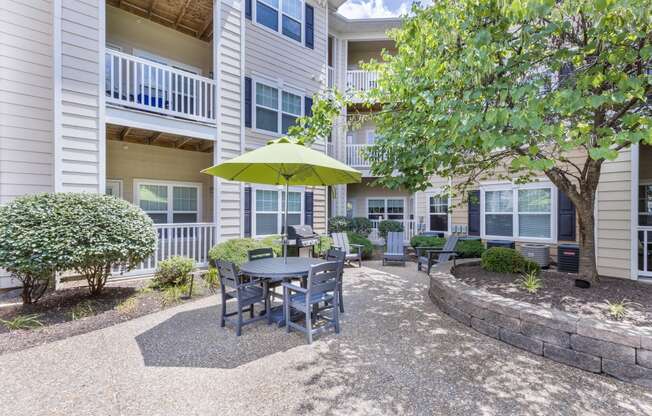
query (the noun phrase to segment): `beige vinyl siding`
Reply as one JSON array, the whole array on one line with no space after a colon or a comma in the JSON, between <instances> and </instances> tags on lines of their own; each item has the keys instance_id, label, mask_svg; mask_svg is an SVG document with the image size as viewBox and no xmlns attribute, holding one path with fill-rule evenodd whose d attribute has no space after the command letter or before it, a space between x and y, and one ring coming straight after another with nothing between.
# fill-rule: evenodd
<instances>
[{"instance_id":1,"label":"beige vinyl siding","mask_svg":"<svg viewBox=\"0 0 652 416\"><path fill-rule=\"evenodd\" d=\"M52 23L52 3L48 0L2 0L0 4L0 204L5 203L20 195L53 191L53 131L52 98L53 94Z\"/></svg>"},{"instance_id":2,"label":"beige vinyl siding","mask_svg":"<svg viewBox=\"0 0 652 416\"><path fill-rule=\"evenodd\" d=\"M104 103L103 96L99 95L100 81L100 52L103 41L103 23L101 17L105 3L100 0L60 0L61 14L59 45L55 45L55 50L60 50L61 54L60 68L54 68L60 77L54 84L60 86L60 101L54 103L58 118L58 123L55 140L55 157L58 163L55 172L55 190L60 191L87 192L100 192L103 181L104 128L101 118Z\"/></svg>"},{"instance_id":3,"label":"beige vinyl siding","mask_svg":"<svg viewBox=\"0 0 652 416\"><path fill-rule=\"evenodd\" d=\"M134 180L139 179L158 181L202 183L202 218L198 218L198 222L213 222L212 210L212 178L208 175L201 173L199 168L212 165L213 154L132 143L128 143L112 140L107 142L107 179L122 180L122 197L128 201L134 202Z\"/></svg>"},{"instance_id":4,"label":"beige vinyl siding","mask_svg":"<svg viewBox=\"0 0 652 416\"><path fill-rule=\"evenodd\" d=\"M313 229L316 233L323 234L327 232L327 187L314 187L307 189L312 189L313 193Z\"/></svg>"},{"instance_id":5,"label":"beige vinyl siding","mask_svg":"<svg viewBox=\"0 0 652 416\"><path fill-rule=\"evenodd\" d=\"M230 0L221 1L220 20L214 38L218 37L217 41L219 118L218 133L218 153L220 161L230 159L242 153L241 144L241 135L243 127L241 90L243 69L241 63L242 34L243 28L241 24L242 16L242 3ZM241 236L241 198L242 186L239 182L220 181L217 188L219 209L220 235L222 239L237 238Z\"/></svg>"},{"instance_id":6,"label":"beige vinyl siding","mask_svg":"<svg viewBox=\"0 0 652 416\"><path fill-rule=\"evenodd\" d=\"M121 47L123 53L134 54L134 49L146 51L158 56L198 68L202 71L201 75L206 76L212 71L212 44L203 41L175 30L115 7L107 6L106 11L106 24L107 28L106 39L107 44L115 45Z\"/></svg>"},{"instance_id":7,"label":"beige vinyl siding","mask_svg":"<svg viewBox=\"0 0 652 416\"><path fill-rule=\"evenodd\" d=\"M353 217L367 217L367 199L372 198L386 199L389 198L405 198L405 219L409 219L409 214L413 213L413 202L411 202L411 194L403 190L393 190L382 187L372 185L373 180L363 179L363 182L356 184L351 184L347 185L347 201L354 203L354 208Z\"/></svg>"}]
</instances>

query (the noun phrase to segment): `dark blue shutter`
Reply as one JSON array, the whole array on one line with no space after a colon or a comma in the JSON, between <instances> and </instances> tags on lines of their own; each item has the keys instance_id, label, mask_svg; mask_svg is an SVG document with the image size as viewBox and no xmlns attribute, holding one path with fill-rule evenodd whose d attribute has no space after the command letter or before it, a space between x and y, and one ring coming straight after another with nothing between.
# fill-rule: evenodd
<instances>
[{"instance_id":1,"label":"dark blue shutter","mask_svg":"<svg viewBox=\"0 0 652 416\"><path fill-rule=\"evenodd\" d=\"M312 111L313 101L312 97L305 96L304 98L305 116L312 116Z\"/></svg>"},{"instance_id":2,"label":"dark blue shutter","mask_svg":"<svg viewBox=\"0 0 652 416\"><path fill-rule=\"evenodd\" d=\"M248 77L245 77L245 127L252 128L252 79Z\"/></svg>"},{"instance_id":3,"label":"dark blue shutter","mask_svg":"<svg viewBox=\"0 0 652 416\"><path fill-rule=\"evenodd\" d=\"M304 202L305 208L305 212L304 221L305 225L313 226L314 212L314 208L313 204L314 198L314 193L306 191L304 194L305 204Z\"/></svg>"},{"instance_id":4,"label":"dark blue shutter","mask_svg":"<svg viewBox=\"0 0 652 416\"><path fill-rule=\"evenodd\" d=\"M576 214L574 205L570 199L560 190L558 192L558 240L563 241L576 241Z\"/></svg>"},{"instance_id":5,"label":"dark blue shutter","mask_svg":"<svg viewBox=\"0 0 652 416\"><path fill-rule=\"evenodd\" d=\"M252 187L245 187L244 192L244 237L251 237L252 233Z\"/></svg>"},{"instance_id":6,"label":"dark blue shutter","mask_svg":"<svg viewBox=\"0 0 652 416\"><path fill-rule=\"evenodd\" d=\"M306 3L305 8L305 46L314 49L314 8Z\"/></svg>"},{"instance_id":7,"label":"dark blue shutter","mask_svg":"<svg viewBox=\"0 0 652 416\"><path fill-rule=\"evenodd\" d=\"M245 0L245 17L250 20L252 20L252 1L254 0Z\"/></svg>"},{"instance_id":8,"label":"dark blue shutter","mask_svg":"<svg viewBox=\"0 0 652 416\"><path fill-rule=\"evenodd\" d=\"M473 191L469 191L468 196L468 235L475 236L480 236L480 190L475 190Z\"/></svg>"}]
</instances>

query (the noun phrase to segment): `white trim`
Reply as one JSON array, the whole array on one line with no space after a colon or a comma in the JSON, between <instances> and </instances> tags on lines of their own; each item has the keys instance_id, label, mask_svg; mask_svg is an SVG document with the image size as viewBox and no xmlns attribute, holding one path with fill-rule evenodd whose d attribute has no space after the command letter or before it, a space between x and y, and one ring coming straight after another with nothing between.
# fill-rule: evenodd
<instances>
[{"instance_id":1,"label":"white trim","mask_svg":"<svg viewBox=\"0 0 652 416\"><path fill-rule=\"evenodd\" d=\"M167 194L167 224L173 224L173 215L175 212L173 208L173 187L178 187L197 188L197 212L196 210L197 220L192 223L203 223L203 184L198 182L170 181L166 180L148 179L135 178L133 181L133 204L140 207L139 189L141 185L152 185L167 186L168 189ZM192 213L189 211L177 211L177 213Z\"/></svg>"},{"instance_id":2,"label":"white trim","mask_svg":"<svg viewBox=\"0 0 652 416\"><path fill-rule=\"evenodd\" d=\"M448 199L447 206L448 210L447 214L447 230L431 230L430 215L441 215L439 214L430 214L430 197L441 196L443 193L441 189L431 190L423 193L426 198L426 205L427 209L426 216L426 231L443 232L447 236L451 234L452 224L452 215L450 209L452 203L452 199L450 193L448 193Z\"/></svg>"},{"instance_id":3,"label":"white trim","mask_svg":"<svg viewBox=\"0 0 652 416\"><path fill-rule=\"evenodd\" d=\"M371 196L365 198L365 218L378 221L389 220L388 216L388 212L387 200L403 200L403 219L400 220L396 219L391 219L394 221L405 221L409 219L408 206L406 197L396 196L395 197L389 196ZM384 209L383 218L379 219L373 219L369 218L369 200L384 200Z\"/></svg>"},{"instance_id":4,"label":"white trim","mask_svg":"<svg viewBox=\"0 0 652 416\"><path fill-rule=\"evenodd\" d=\"M545 180L523 184L515 184L511 182L501 181L495 181L489 185L481 183L480 188L480 215L481 239L487 239L509 240L520 242L535 242L557 244L557 211L558 203L557 199L558 193L556 186L549 181ZM550 215L551 219L551 238L522 237L518 235L519 226L518 195L518 191L525 189L550 189L551 199ZM512 191L512 213L505 212L504 215L512 215L512 236L495 236L486 234L485 207L485 191ZM499 215L502 213L491 213Z\"/></svg>"},{"instance_id":5,"label":"white trim","mask_svg":"<svg viewBox=\"0 0 652 416\"><path fill-rule=\"evenodd\" d=\"M98 182L99 186L98 193L104 194L106 190L106 166L107 162L106 151L107 144L106 143L106 94L105 90L106 70L105 54L106 48L106 8L101 2L98 15L99 26L98 45L99 53L98 58L99 72L98 95L98 133L99 147L98 156L99 160Z\"/></svg>"},{"instance_id":6,"label":"white trim","mask_svg":"<svg viewBox=\"0 0 652 416\"><path fill-rule=\"evenodd\" d=\"M217 36L213 35L213 76L215 83L215 130L216 138L222 138L222 116L221 112L222 106L221 75L220 71L222 67L220 49L222 40L222 36ZM213 193L212 198L213 216L212 220L215 225L216 233L216 242L220 242L222 237L221 220L221 204L220 197L222 193L221 179L217 176L213 176L212 181ZM213 34L220 33L219 26L221 23L221 0L214 0L212 10L213 16ZM221 161L223 139L215 142L213 149L213 164L216 165ZM242 35L241 42L241 49L244 49L244 24L241 28ZM244 14L244 2L242 2L241 11L241 21ZM244 100L242 100L242 107L244 107ZM243 118L240 124L242 129ZM244 97L243 93L240 97Z\"/></svg>"},{"instance_id":7,"label":"white trim","mask_svg":"<svg viewBox=\"0 0 652 416\"><path fill-rule=\"evenodd\" d=\"M59 192L63 191L62 180L62 155L63 151L62 146L62 100L62 32L62 0L53 0L53 102L53 135L54 147L53 151L54 161L53 165L54 191ZM104 80L100 78L99 83L103 84ZM101 124L99 128L105 128Z\"/></svg>"},{"instance_id":8,"label":"white trim","mask_svg":"<svg viewBox=\"0 0 652 416\"><path fill-rule=\"evenodd\" d=\"M630 151L630 239L630 278L635 280L639 278L638 261L638 188L641 183L639 183L640 146L636 144L631 146ZM598 221L596 216L595 233L597 239L598 225ZM596 258L597 256L597 243L596 245ZM598 205L596 202L596 209Z\"/></svg>"},{"instance_id":9,"label":"white trim","mask_svg":"<svg viewBox=\"0 0 652 416\"><path fill-rule=\"evenodd\" d=\"M251 184L251 228L252 226L251 234L253 238L262 238L271 235L281 234L283 214L283 202L281 199L282 193L286 190L281 186L269 185ZM277 191L277 198L278 208L276 212L277 214L277 234L257 234L257 229L256 216L257 212L256 207L256 190L260 190ZM300 218L300 225L304 225L305 221L305 187L291 186L289 188L289 192L300 193L300 201L301 205ZM271 211L264 211L260 213L269 214L274 213ZM288 213L297 214L296 210Z\"/></svg>"},{"instance_id":10,"label":"white trim","mask_svg":"<svg viewBox=\"0 0 652 416\"><path fill-rule=\"evenodd\" d=\"M301 0L301 17L299 22L301 26L300 33L300 41L283 34L282 15L283 17L283 0L278 0L278 7L277 9L264 0L252 0L252 17L251 22L254 26L284 39L290 42L294 45L300 46L307 49L313 49L305 46L305 1ZM257 21L257 2L260 1L267 6L277 12L277 21L278 29L274 30L263 24ZM289 18L296 21L296 18L288 15Z\"/></svg>"},{"instance_id":11,"label":"white trim","mask_svg":"<svg viewBox=\"0 0 652 416\"><path fill-rule=\"evenodd\" d=\"M106 190L113 186L110 185L117 185L117 189L118 189L117 193L113 195L119 198L124 199L124 184L122 179L108 179L107 177L106 182L105 192L106 194Z\"/></svg>"},{"instance_id":12,"label":"white trim","mask_svg":"<svg viewBox=\"0 0 652 416\"><path fill-rule=\"evenodd\" d=\"M258 133L267 135L280 136L285 135L282 131L282 116L285 114L297 117L301 117L305 115L305 100L306 92L302 89L286 83L281 80L266 77L262 75L252 74L252 125L251 129ZM257 106L269 111L273 111L277 113L277 131L266 130L257 127ZM277 110L262 104L258 104L257 99L257 85L259 84L277 90ZM283 112L282 106L283 102L283 92L294 95L299 97L301 109L299 115Z\"/></svg>"}]
</instances>

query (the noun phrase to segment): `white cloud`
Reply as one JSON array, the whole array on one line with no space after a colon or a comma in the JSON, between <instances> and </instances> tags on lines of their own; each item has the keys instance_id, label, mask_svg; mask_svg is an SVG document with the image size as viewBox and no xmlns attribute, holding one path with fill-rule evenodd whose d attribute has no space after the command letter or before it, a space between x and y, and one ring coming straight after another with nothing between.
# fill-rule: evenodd
<instances>
[{"instance_id":1,"label":"white cloud","mask_svg":"<svg viewBox=\"0 0 652 416\"><path fill-rule=\"evenodd\" d=\"M338 13L350 19L375 18L382 18L397 17L406 14L409 10L409 2L405 2L400 5L398 9L394 10L390 10L385 3L385 0L364 0L361 2L355 2L349 0L338 9Z\"/></svg>"}]
</instances>

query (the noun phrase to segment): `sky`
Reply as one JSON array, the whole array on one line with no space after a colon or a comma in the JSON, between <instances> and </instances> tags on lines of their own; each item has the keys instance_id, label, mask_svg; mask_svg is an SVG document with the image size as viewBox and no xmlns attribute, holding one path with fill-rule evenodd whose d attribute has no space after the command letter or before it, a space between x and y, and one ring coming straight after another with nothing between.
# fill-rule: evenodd
<instances>
[{"instance_id":1,"label":"sky","mask_svg":"<svg viewBox=\"0 0 652 416\"><path fill-rule=\"evenodd\" d=\"M339 13L346 17L351 19L370 18L378 18L397 17L408 12L413 1L411 0L349 0L338 9Z\"/></svg>"}]
</instances>

